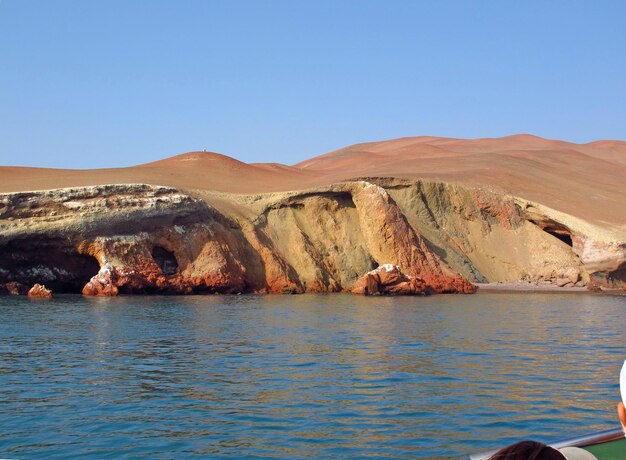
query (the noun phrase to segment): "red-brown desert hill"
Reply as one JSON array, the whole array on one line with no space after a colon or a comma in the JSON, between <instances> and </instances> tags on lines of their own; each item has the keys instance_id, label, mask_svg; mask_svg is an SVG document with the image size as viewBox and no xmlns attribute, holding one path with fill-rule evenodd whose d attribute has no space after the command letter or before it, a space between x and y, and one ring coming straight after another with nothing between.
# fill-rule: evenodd
<instances>
[{"instance_id":1,"label":"red-brown desert hill","mask_svg":"<svg viewBox=\"0 0 626 460\"><path fill-rule=\"evenodd\" d=\"M456 139L425 137L408 138L354 145L294 165L306 171L324 171L326 180L339 180L348 171L355 176L388 176L412 179L423 178L476 185L490 186L599 223L626 224L626 207L624 200L626 189L626 142L604 141L587 144L578 144L544 139L528 135L519 135L495 139Z\"/></svg>"},{"instance_id":2,"label":"red-brown desert hill","mask_svg":"<svg viewBox=\"0 0 626 460\"><path fill-rule=\"evenodd\" d=\"M626 141L599 141L583 144L545 139L530 135L516 135L502 138L460 139L422 136L353 145L289 166L272 163L247 164L224 155L206 152L192 152L147 164L125 168L85 170L67 170L13 167L0 167L0 192L9 192L102 184L141 183L172 186L184 190L205 190L245 194L307 189L360 177L393 177L411 179L433 179L449 182L489 187L528 199L596 223L621 226L626 224L626 207L624 200L626 189Z\"/></svg>"}]
</instances>

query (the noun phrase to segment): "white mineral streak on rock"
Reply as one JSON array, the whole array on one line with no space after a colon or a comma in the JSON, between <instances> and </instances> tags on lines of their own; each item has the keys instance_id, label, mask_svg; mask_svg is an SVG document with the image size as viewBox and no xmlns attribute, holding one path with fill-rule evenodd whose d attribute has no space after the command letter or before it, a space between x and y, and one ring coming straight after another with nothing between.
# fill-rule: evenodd
<instances>
[{"instance_id":1,"label":"white mineral streak on rock","mask_svg":"<svg viewBox=\"0 0 626 460\"><path fill-rule=\"evenodd\" d=\"M589 271L609 271L618 269L622 265L626 263L626 246L622 244L612 243L608 244L588 238L583 241L581 259Z\"/></svg>"},{"instance_id":2,"label":"white mineral streak on rock","mask_svg":"<svg viewBox=\"0 0 626 460\"><path fill-rule=\"evenodd\" d=\"M368 272L370 274L376 274L380 272L382 270L386 272L387 273L389 273L400 270L400 267L397 265L389 263L386 263L381 265L375 269Z\"/></svg>"}]
</instances>

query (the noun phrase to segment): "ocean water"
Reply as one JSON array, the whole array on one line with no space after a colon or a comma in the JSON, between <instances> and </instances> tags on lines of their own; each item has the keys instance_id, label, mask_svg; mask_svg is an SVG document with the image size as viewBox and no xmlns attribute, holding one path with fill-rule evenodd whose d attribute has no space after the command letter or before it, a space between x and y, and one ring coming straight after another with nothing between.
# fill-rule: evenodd
<instances>
[{"instance_id":1,"label":"ocean water","mask_svg":"<svg viewBox=\"0 0 626 460\"><path fill-rule=\"evenodd\" d=\"M548 441L616 426L614 407L619 397L618 373L626 354L626 297L584 294L480 293L470 296L444 296L401 298L365 298L346 295L141 297L95 298L59 296L49 302L9 297L0 297L0 457L21 459L126 458L457 458L526 438Z\"/></svg>"}]
</instances>

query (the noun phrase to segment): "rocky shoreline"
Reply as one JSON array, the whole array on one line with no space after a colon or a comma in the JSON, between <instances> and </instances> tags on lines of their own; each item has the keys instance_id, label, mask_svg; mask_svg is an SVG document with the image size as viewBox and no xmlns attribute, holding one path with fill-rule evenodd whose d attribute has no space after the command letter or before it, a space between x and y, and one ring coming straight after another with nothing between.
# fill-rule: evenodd
<instances>
[{"instance_id":1,"label":"rocky shoreline","mask_svg":"<svg viewBox=\"0 0 626 460\"><path fill-rule=\"evenodd\" d=\"M223 194L142 184L120 184L1 194L0 199L0 294L25 294L34 284L45 284L52 292L82 293L86 295L151 294L352 292L386 294L474 293L476 283L530 283L586 289L623 288L626 277L626 243L608 239L585 222L526 200L484 189L444 183L369 177L304 191L250 195ZM382 281L391 265L394 278L392 283Z\"/></svg>"}]
</instances>

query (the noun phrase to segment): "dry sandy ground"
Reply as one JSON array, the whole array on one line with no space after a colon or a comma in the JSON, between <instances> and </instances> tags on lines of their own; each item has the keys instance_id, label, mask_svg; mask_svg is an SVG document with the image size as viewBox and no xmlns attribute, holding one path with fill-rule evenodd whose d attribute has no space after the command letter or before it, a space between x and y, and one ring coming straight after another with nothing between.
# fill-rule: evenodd
<instances>
[{"instance_id":1,"label":"dry sandy ground","mask_svg":"<svg viewBox=\"0 0 626 460\"><path fill-rule=\"evenodd\" d=\"M513 293L517 292L524 293L528 292L547 293L584 293L596 295L626 296L624 289L610 289L604 288L599 292L592 292L585 286L566 286L560 287L550 283L540 284L518 282L516 283L475 283L479 288L479 292L492 292Z\"/></svg>"},{"instance_id":2,"label":"dry sandy ground","mask_svg":"<svg viewBox=\"0 0 626 460\"><path fill-rule=\"evenodd\" d=\"M626 141L599 141L586 144L577 144L525 135L517 135L495 139L461 139L430 137L416 137L354 145L290 166L271 163L247 164L220 154L204 152L192 152L155 162L127 168L88 170L65 170L15 167L0 167L0 192L9 192L112 183L143 183L174 186L183 190L200 190L244 194L306 189L358 177L378 177L421 178L483 186L513 194L567 213L604 227L621 227L626 225Z\"/></svg>"},{"instance_id":3,"label":"dry sandy ground","mask_svg":"<svg viewBox=\"0 0 626 460\"><path fill-rule=\"evenodd\" d=\"M579 287L575 286L559 287L553 284L538 284L517 282L519 283L475 283L479 288L479 292L491 292L495 291L500 292L537 292L576 293L584 292L589 293L590 291L584 286ZM621 294L625 291L620 290Z\"/></svg>"}]
</instances>

